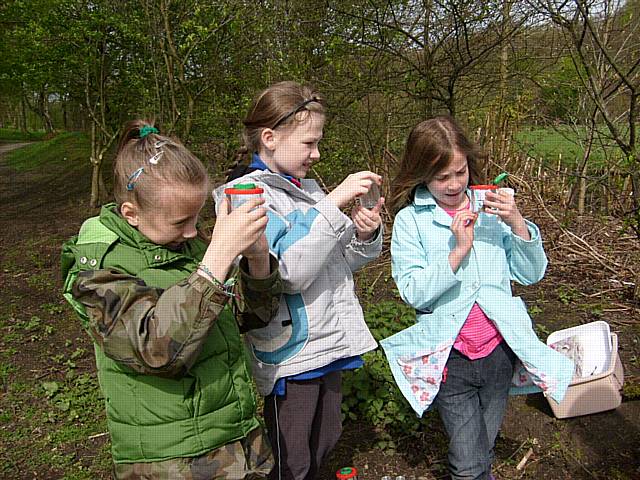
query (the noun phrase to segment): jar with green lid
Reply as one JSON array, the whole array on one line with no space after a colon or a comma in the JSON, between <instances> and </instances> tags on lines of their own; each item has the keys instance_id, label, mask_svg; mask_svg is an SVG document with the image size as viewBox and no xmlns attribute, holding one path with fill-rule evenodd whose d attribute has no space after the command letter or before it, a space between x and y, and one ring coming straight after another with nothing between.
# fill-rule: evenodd
<instances>
[{"instance_id":1,"label":"jar with green lid","mask_svg":"<svg viewBox=\"0 0 640 480\"><path fill-rule=\"evenodd\" d=\"M232 209L236 209L241 205L254 198L262 198L262 194L264 193L264 189L253 183L239 183L231 187L225 188L224 192L229 200Z\"/></svg>"},{"instance_id":2,"label":"jar with green lid","mask_svg":"<svg viewBox=\"0 0 640 480\"><path fill-rule=\"evenodd\" d=\"M339 469L336 473L336 479L339 480L357 480L357 469L354 467L346 467Z\"/></svg>"}]
</instances>

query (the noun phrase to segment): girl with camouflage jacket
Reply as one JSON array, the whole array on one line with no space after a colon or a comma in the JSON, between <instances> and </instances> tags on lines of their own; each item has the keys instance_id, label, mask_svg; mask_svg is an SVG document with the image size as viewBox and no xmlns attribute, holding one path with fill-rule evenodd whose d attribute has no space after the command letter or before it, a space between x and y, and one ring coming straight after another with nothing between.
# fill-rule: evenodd
<instances>
[{"instance_id":1,"label":"girl with camouflage jacket","mask_svg":"<svg viewBox=\"0 0 640 480\"><path fill-rule=\"evenodd\" d=\"M271 451L258 420L238 325L230 307L230 300L238 306L242 326L266 325L278 309L282 286L277 261L270 256L264 233L268 220L261 200L254 200L231 212L228 203L221 208L209 245L197 234L196 221L209 193L208 175L202 163L177 141L162 135L145 121L132 121L126 126L116 157L114 185L116 203L103 206L100 215L84 222L78 235L64 245L62 260L65 296L74 307L94 343L98 375L104 395L114 463L115 479L264 479L273 466ZM232 268L238 255L243 255L237 273Z\"/></svg>"}]
</instances>

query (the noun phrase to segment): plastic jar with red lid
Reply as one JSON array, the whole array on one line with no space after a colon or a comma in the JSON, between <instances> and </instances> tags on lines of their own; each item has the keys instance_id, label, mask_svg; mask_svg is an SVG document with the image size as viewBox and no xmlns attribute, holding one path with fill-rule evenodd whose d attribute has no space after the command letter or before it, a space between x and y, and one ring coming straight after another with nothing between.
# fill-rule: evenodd
<instances>
[{"instance_id":1,"label":"plastic jar with red lid","mask_svg":"<svg viewBox=\"0 0 640 480\"><path fill-rule=\"evenodd\" d=\"M241 205L254 198L262 198L262 194L264 193L264 189L253 183L248 183L242 184L240 183L233 186L234 187L225 188L224 192L230 202L232 209L236 209Z\"/></svg>"}]
</instances>

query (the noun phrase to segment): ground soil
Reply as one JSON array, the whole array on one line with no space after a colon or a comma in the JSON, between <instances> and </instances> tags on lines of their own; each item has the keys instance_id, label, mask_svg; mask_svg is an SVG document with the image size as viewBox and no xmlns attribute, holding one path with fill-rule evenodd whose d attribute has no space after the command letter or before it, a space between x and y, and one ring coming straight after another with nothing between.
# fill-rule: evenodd
<instances>
[{"instance_id":1,"label":"ground soil","mask_svg":"<svg viewBox=\"0 0 640 480\"><path fill-rule=\"evenodd\" d=\"M8 167L1 154L4 147L0 146L0 230L1 234L0 303L13 321L24 321L44 305L61 305L58 263L61 241L76 233L83 219L97 212L88 206L90 166L21 172ZM503 479L640 479L640 402L634 398L626 398L617 410L565 420L555 419L543 395L511 398L502 431L497 443L496 476ZM546 279L534 287L516 289L528 304L537 306L536 323L546 332L599 319L606 320L619 333L621 358L624 365L627 385L637 385L639 377L640 339L640 306L629 288L614 288L619 280L612 272L581 267L585 260L577 256L572 263L571 254L549 245L551 261ZM360 470L360 480L378 480L384 475L404 475L406 479L428 479L445 478L446 438L436 415L428 415L422 434L400 439L396 452L386 453L376 449L377 431L364 422L347 422L342 438L321 473L321 480L330 480L339 467L354 466ZM53 353L69 353L81 346L91 353L91 346L79 325L69 320L71 316L61 315L48 341L11 346L0 338L0 350L12 348L10 360L15 370L8 379L20 377L30 383L61 375L48 361ZM91 464L94 450L109 440L100 437L85 444L79 444L65 452L86 464ZM619 225L615 220L583 216L579 225L593 227L601 223L614 237ZM531 207L527 213L541 225L546 238L553 238L555 225L547 224L539 211ZM10 478L64 478L65 472L52 470L38 473L23 472ZM79 371L94 372L92 354L88 353L78 359ZM3 455L9 455L9 463L21 466L22 458L11 458L12 450L5 445ZM521 470L515 468L530 448L533 452ZM25 281L33 275L47 273L42 283ZM630 255L638 255L638 244L634 243ZM3 429L18 429L20 425L6 424ZM106 468L99 478L109 478Z\"/></svg>"}]
</instances>

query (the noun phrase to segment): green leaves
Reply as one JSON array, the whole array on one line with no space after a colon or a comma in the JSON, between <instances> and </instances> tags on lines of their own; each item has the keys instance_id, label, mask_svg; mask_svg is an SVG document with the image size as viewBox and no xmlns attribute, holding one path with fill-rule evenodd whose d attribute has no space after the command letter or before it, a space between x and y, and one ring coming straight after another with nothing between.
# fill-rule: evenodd
<instances>
[{"instance_id":1,"label":"green leaves","mask_svg":"<svg viewBox=\"0 0 640 480\"><path fill-rule=\"evenodd\" d=\"M45 393L48 398L51 398L59 391L60 387L59 383L54 381L50 381L52 382L43 382L41 385Z\"/></svg>"},{"instance_id":2,"label":"green leaves","mask_svg":"<svg viewBox=\"0 0 640 480\"><path fill-rule=\"evenodd\" d=\"M417 432L422 424L417 420L413 411L400 392L395 383L383 351L380 348L364 355L365 366L357 370L343 373L343 401L342 410L345 418L353 420L360 419L373 425L377 433L377 447L387 452L393 452L397 445L393 439ZM415 314L412 309L403 303L395 301L383 301L369 304L365 311L365 319L372 333L377 340L387 337L415 323Z\"/></svg>"}]
</instances>

